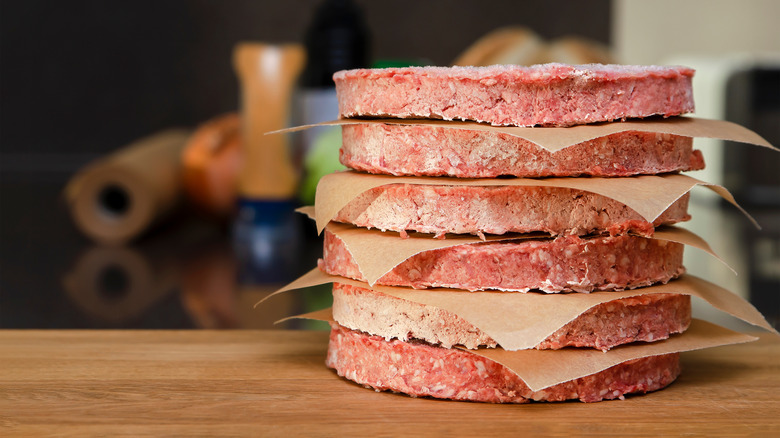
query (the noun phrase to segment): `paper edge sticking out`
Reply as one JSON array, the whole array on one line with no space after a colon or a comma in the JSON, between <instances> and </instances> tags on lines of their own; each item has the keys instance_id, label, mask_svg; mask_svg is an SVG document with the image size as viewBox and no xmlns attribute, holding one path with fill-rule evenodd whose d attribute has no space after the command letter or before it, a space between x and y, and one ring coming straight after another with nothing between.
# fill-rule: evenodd
<instances>
[{"instance_id":1,"label":"paper edge sticking out","mask_svg":"<svg viewBox=\"0 0 780 438\"><path fill-rule=\"evenodd\" d=\"M312 205L307 205L298 208L294 210L296 212L302 214L306 216L310 219L312 220L316 220L316 210L314 206Z\"/></svg>"},{"instance_id":2,"label":"paper edge sticking out","mask_svg":"<svg viewBox=\"0 0 780 438\"><path fill-rule=\"evenodd\" d=\"M711 138L731 141L765 147L777 151L779 150L760 135L747 128L732 122L686 116L676 116L667 118L632 119L627 121L605 122L564 127L527 127L495 126L482 123L463 121L449 121L429 119L389 119L385 118L369 119L343 118L314 124L292 127L264 133L270 135L291 133L322 126L340 126L362 124L387 124L409 126L428 126L440 128L468 130L510 135L530 142L549 152L553 153L581 143L623 132L635 131L653 133L663 133L694 138ZM569 138L563 142L560 138Z\"/></svg>"},{"instance_id":3,"label":"paper edge sticking out","mask_svg":"<svg viewBox=\"0 0 780 438\"><path fill-rule=\"evenodd\" d=\"M264 297L252 306L255 308L272 297L285 292L325 284L331 283L334 281L322 276L327 276L329 275L324 273L317 268L313 268L313 269L304 274L281 288ZM329 276L330 277L336 277L334 276Z\"/></svg>"},{"instance_id":4,"label":"paper edge sticking out","mask_svg":"<svg viewBox=\"0 0 780 438\"><path fill-rule=\"evenodd\" d=\"M329 323L336 323L332 315L332 307L328 307L320 310L310 312L303 314L294 315L285 317L274 322L273 324L276 325L292 319L304 319L320 321Z\"/></svg>"},{"instance_id":5,"label":"paper edge sticking out","mask_svg":"<svg viewBox=\"0 0 780 438\"><path fill-rule=\"evenodd\" d=\"M715 309L749 324L762 329L773 334L780 335L780 332L773 328L760 311L750 302L733 292L716 284L699 277L691 275L685 275L680 277L689 283L693 283L692 287L696 289L699 293L691 295L702 299ZM722 306L716 305L713 301L717 299L722 300L727 297L736 300L745 306L738 312L744 316L741 316L734 312L734 306L729 303L724 302ZM662 285L667 286L673 282ZM717 293L710 293L715 290ZM703 295L700 291L704 291Z\"/></svg>"},{"instance_id":6,"label":"paper edge sticking out","mask_svg":"<svg viewBox=\"0 0 780 438\"><path fill-rule=\"evenodd\" d=\"M654 235L652 237L640 236L642 237L669 241L678 243L701 250L710 255L727 267L734 275L738 275L737 271L726 261L720 255L716 253L705 239L688 229L673 225L667 225L656 228Z\"/></svg>"},{"instance_id":7,"label":"paper edge sticking out","mask_svg":"<svg viewBox=\"0 0 780 438\"><path fill-rule=\"evenodd\" d=\"M700 182L700 185L706 187L714 192L730 203L734 206L747 217L756 228L756 229L761 230L762 228L755 218L754 218L740 205L737 202L731 193L725 187L718 185L712 183Z\"/></svg>"}]
</instances>

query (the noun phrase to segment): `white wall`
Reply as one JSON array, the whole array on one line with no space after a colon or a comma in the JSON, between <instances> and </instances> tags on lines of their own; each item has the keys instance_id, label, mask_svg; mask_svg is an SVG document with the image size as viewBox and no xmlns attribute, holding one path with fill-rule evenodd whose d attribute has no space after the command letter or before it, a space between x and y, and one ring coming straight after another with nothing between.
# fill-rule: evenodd
<instances>
[{"instance_id":1,"label":"white wall","mask_svg":"<svg viewBox=\"0 0 780 438\"><path fill-rule=\"evenodd\" d=\"M775 0L615 0L613 4L613 26L612 30L613 46L621 62L635 64L654 64L676 56L720 56L731 53L755 53L780 51L780 2Z\"/></svg>"},{"instance_id":2,"label":"white wall","mask_svg":"<svg viewBox=\"0 0 780 438\"><path fill-rule=\"evenodd\" d=\"M693 83L697 117L724 119L724 83L732 71L757 63L771 63L780 66L780 1L772 0L613 0L612 48L619 62L629 64L679 64L697 69ZM724 216L708 190L694 189L689 210L694 219L685 226L705 238L737 271L745 274L735 277L717 261L694 249L686 249L685 264L690 272L727 288L745 297L749 296L747 282L746 249L731 230L735 227L733 220ZM691 176L707 181L722 184L723 144L718 140L696 139L694 145L703 152L708 169L700 172L690 172ZM696 315L727 325L735 325L700 303L695 309Z\"/></svg>"}]
</instances>

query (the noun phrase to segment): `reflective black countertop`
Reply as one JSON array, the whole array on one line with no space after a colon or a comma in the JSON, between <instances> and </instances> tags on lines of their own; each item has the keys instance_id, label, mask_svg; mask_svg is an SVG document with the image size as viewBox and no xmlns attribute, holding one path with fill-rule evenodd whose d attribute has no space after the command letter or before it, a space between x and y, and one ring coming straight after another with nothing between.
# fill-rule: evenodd
<instances>
[{"instance_id":1,"label":"reflective black countertop","mask_svg":"<svg viewBox=\"0 0 780 438\"><path fill-rule=\"evenodd\" d=\"M331 299L327 286L276 296L259 306L254 304L289 281L315 267L321 252L321 241L316 235L313 224L300 214L296 222L299 241L294 248L276 248L288 254L283 266L273 262L266 266L236 248L232 224L215 222L188 211L181 211L131 245L114 247L96 245L78 233L71 220L61 192L68 175L60 174L42 176L5 172L0 178L0 328L134 328L157 329L218 328L324 328L321 324L296 319L274 326L278 319L326 307ZM780 316L780 280L777 275L779 216L774 212L752 212L765 229L758 231L732 207L719 204L702 209L693 198L694 232L699 221L714 229L704 235L716 251L743 273L736 277L720 264L699 250L689 249L686 253L686 264L690 272L733 289L734 285L777 327ZM712 225L712 220L718 217L725 218Z\"/></svg>"},{"instance_id":2,"label":"reflective black countertop","mask_svg":"<svg viewBox=\"0 0 780 438\"><path fill-rule=\"evenodd\" d=\"M220 223L189 211L180 211L133 243L123 246L103 246L95 244L79 233L73 224L62 196L65 180L62 175L47 176L5 173L0 179L0 328L139 328L162 329L203 328L272 328L274 321L284 317L327 306L330 298L327 288L312 289L277 297L254 309L255 303L287 282L314 267L321 252L321 243L308 219L300 216L294 226L300 238L293 248L280 248L290 254L283 266L264 266L237 250L230 224ZM292 321L276 326L285 328L312 327L310 322Z\"/></svg>"}]
</instances>

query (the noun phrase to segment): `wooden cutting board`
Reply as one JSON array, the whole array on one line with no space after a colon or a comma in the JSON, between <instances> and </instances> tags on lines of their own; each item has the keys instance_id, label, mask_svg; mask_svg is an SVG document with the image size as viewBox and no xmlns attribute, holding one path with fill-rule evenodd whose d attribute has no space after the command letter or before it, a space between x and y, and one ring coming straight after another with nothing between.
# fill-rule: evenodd
<instances>
[{"instance_id":1,"label":"wooden cutting board","mask_svg":"<svg viewBox=\"0 0 780 438\"><path fill-rule=\"evenodd\" d=\"M323 365L328 335L322 331L0 331L0 436L40 435L79 436L205 435L295 436L508 435L625 435L780 436L780 338L764 333L758 342L683 354L683 375L666 390L623 400L588 404L577 402L518 405L495 405L416 398L370 390L341 379Z\"/></svg>"}]
</instances>

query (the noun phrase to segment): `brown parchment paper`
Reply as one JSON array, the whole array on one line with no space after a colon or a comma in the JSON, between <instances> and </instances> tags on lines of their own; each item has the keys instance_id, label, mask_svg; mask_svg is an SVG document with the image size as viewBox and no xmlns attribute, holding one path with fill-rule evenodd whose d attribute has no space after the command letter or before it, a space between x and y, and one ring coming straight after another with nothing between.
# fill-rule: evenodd
<instances>
[{"instance_id":1,"label":"brown parchment paper","mask_svg":"<svg viewBox=\"0 0 780 438\"><path fill-rule=\"evenodd\" d=\"M504 179L472 179L441 177L407 177L367 174L350 171L344 171L326 175L319 180L315 197L315 217L318 233L336 216L338 212L359 195L373 188L391 184L412 184L458 186L512 186L568 188L595 193L615 200L628 206L650 223L654 220L678 199L697 185L707 187L737 207L758 227L754 219L738 205L731 194L723 187L680 174L654 175L614 178L550 178L538 179L526 178Z\"/></svg>"},{"instance_id":2,"label":"brown parchment paper","mask_svg":"<svg viewBox=\"0 0 780 438\"><path fill-rule=\"evenodd\" d=\"M519 350L532 348L562 327L596 305L618 299L647 294L670 293L685 294L701 298L717 309L768 331L777 333L754 306L732 292L698 277L687 275L665 284L624 291L609 291L588 293L551 294L485 291L475 292L440 288L421 290L407 288L375 285L371 286L366 283L323 273L316 268L308 273L271 295L300 288L335 282L351 285L420 304L439 308L454 314L484 331L506 350Z\"/></svg>"},{"instance_id":3,"label":"brown parchment paper","mask_svg":"<svg viewBox=\"0 0 780 438\"><path fill-rule=\"evenodd\" d=\"M279 324L288 320L295 319L307 319L321 321L329 323L335 323L332 314L332 307L310 312L303 314L291 316L286 317L274 322L274 324Z\"/></svg>"},{"instance_id":4,"label":"brown parchment paper","mask_svg":"<svg viewBox=\"0 0 780 438\"><path fill-rule=\"evenodd\" d=\"M316 220L315 210L314 206L310 205L306 205L308 206L303 206L296 209L294 210L297 212L306 215L309 219L314 220Z\"/></svg>"},{"instance_id":5,"label":"brown parchment paper","mask_svg":"<svg viewBox=\"0 0 780 438\"><path fill-rule=\"evenodd\" d=\"M621 132L634 131L671 134L690 137L713 138L757 145L776 149L767 141L756 133L740 125L731 122L684 116L686 117L653 118L616 122L607 122L565 127L502 127L472 122L414 119L341 119L317 124L300 126L269 132L267 134L289 133L303 130L318 126L334 126L364 124L385 124L427 126L456 129L460 129L507 134L527 140L552 153L583 142Z\"/></svg>"},{"instance_id":6,"label":"brown parchment paper","mask_svg":"<svg viewBox=\"0 0 780 438\"><path fill-rule=\"evenodd\" d=\"M400 238L397 232L361 228L346 224L331 222L326 225L326 230L341 239L353 258L365 280L372 285L395 267L417 254L427 251L460 245L482 243L486 241L503 241L551 238L544 233L522 234L489 235L483 240L473 235L448 234L445 239L432 239L429 234L409 233L409 238ZM687 230L677 227L670 226L657 229L652 238L660 240L673 241L700 249L708 253L725 264L722 260L701 237ZM381 252L376 250L382 248Z\"/></svg>"},{"instance_id":7,"label":"brown parchment paper","mask_svg":"<svg viewBox=\"0 0 780 438\"><path fill-rule=\"evenodd\" d=\"M668 339L650 343L640 343L628 344L614 348L605 353L597 350L589 349L537 350L508 351L498 348L493 349L465 350L500 363L516 373L529 387L532 391L537 391L554 385L597 373L613 366L629 360L659 355L755 341L756 337L736 332L705 321L694 319L688 329L684 333L672 336Z\"/></svg>"},{"instance_id":8,"label":"brown parchment paper","mask_svg":"<svg viewBox=\"0 0 780 438\"><path fill-rule=\"evenodd\" d=\"M604 352L595 349L569 348L558 350L530 350L510 351L500 348L483 348L476 350L461 349L462 351L481 356L502 364L521 378L532 391L538 391L565 382L597 373L618 364L633 359L755 341L756 337L732 331L709 322L693 319L689 328L684 333L673 335L668 339L651 343L636 343L623 345ZM287 318L313 319L333 323L332 311L328 309Z\"/></svg>"}]
</instances>

